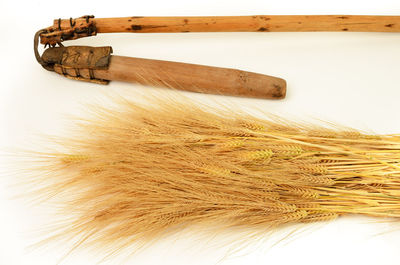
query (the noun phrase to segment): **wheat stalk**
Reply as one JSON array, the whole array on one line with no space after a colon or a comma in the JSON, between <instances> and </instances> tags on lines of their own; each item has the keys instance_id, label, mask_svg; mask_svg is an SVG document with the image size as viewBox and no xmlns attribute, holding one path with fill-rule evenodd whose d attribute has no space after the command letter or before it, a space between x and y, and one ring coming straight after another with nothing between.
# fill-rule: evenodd
<instances>
[{"instance_id":1,"label":"wheat stalk","mask_svg":"<svg viewBox=\"0 0 400 265\"><path fill-rule=\"evenodd\" d=\"M64 210L76 213L76 217L63 232L69 235L83 236L87 244L113 245L121 248L137 242L147 242L171 231L192 225L199 227L217 226L223 228L235 227L240 228L271 229L283 224L292 223L324 221L348 214L360 214L378 217L400 218L400 135L369 135L351 130L332 129L288 122L278 119L264 120L245 114L237 114L227 111L196 107L193 102L184 103L153 100L146 104L138 104L128 101L119 102L117 109L109 109L96 106L96 116L80 124L81 132L77 137L61 142L67 151L57 153L45 154L45 169L50 173L39 179L46 183L50 178L52 184L43 189L53 195L59 193L70 198L64 205Z\"/></svg>"}]
</instances>

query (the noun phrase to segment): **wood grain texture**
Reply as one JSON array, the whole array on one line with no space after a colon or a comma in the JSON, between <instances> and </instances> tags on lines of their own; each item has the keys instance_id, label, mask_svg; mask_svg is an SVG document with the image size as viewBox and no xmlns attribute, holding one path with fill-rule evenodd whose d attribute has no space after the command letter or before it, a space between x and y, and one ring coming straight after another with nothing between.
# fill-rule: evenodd
<instances>
[{"instance_id":1,"label":"wood grain texture","mask_svg":"<svg viewBox=\"0 0 400 265\"><path fill-rule=\"evenodd\" d=\"M400 32L400 16L378 16L356 15L273 15L269 16L263 15L257 15L253 16L216 16L194 17L134 17L112 18L95 18L94 20L98 33L127 32L146 33L198 32L298 32L321 31L340 31L363 32ZM70 19L61 20L61 28L68 28L70 25ZM75 20L79 23L83 23L84 19L80 18ZM58 25L58 20L54 20L54 25Z\"/></svg>"},{"instance_id":2,"label":"wood grain texture","mask_svg":"<svg viewBox=\"0 0 400 265\"><path fill-rule=\"evenodd\" d=\"M128 57L118 56L112 56L108 70L93 70L95 78L106 80L113 80L130 82L161 87L166 87L174 89L205 93L250 97L274 99L280 99L285 97L286 93L286 81L280 78L249 72L233 69L214 67L192 64L155 60ZM88 74L84 71L81 71L81 75ZM72 70L70 74L75 74Z\"/></svg>"}]
</instances>

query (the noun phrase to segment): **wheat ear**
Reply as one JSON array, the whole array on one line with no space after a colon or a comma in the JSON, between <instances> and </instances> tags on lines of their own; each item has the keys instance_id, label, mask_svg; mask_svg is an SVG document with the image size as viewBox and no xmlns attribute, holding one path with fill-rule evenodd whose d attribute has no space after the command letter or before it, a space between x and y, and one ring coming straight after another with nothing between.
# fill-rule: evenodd
<instances>
[{"instance_id":1,"label":"wheat ear","mask_svg":"<svg viewBox=\"0 0 400 265\"><path fill-rule=\"evenodd\" d=\"M200 108L193 102L174 101L155 100L142 104L122 100L114 110L97 106L94 115L86 121L80 123L80 134L68 140L59 140L64 148L63 152L43 154L45 175L37 179L50 184L40 191L46 191L50 194L69 198L63 205L63 210L76 215L61 233L84 237L77 245L112 246L117 249L139 242L149 242L169 232L189 226L202 227L216 226L220 229L237 228L272 229L283 224L331 220L347 214L360 214L378 217L400 218L400 137L396 135L369 135L350 130L332 129L275 120L255 118L247 114L236 114L227 110Z\"/></svg>"}]
</instances>

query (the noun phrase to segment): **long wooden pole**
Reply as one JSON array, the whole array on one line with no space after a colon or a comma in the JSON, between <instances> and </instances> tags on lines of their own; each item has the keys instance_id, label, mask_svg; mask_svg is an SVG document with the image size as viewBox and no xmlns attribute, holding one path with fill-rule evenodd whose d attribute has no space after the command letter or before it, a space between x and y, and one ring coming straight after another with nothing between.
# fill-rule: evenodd
<instances>
[{"instance_id":1,"label":"long wooden pole","mask_svg":"<svg viewBox=\"0 0 400 265\"><path fill-rule=\"evenodd\" d=\"M185 32L298 32L321 31L340 31L363 32L400 32L400 16L379 16L357 15L272 15L270 16L260 15L254 16L215 16L193 17L139 17L103 18L93 18L98 33L130 32L141 33L162 33ZM54 26L60 24L60 28L69 28L71 25L71 19L54 20ZM85 18L77 18L76 22L84 22Z\"/></svg>"}]
</instances>

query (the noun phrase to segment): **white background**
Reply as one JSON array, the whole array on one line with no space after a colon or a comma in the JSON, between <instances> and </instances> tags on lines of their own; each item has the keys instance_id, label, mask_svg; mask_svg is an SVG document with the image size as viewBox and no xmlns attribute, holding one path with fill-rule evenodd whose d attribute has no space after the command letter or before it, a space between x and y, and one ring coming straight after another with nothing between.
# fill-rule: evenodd
<instances>
[{"instance_id":1,"label":"white background","mask_svg":"<svg viewBox=\"0 0 400 265\"><path fill-rule=\"evenodd\" d=\"M288 83L287 99L281 101L229 98L229 101L245 108L257 107L281 115L303 119L318 118L377 133L400 133L400 127L400 34L339 32L341 33L204 33L138 35L134 34L109 34L75 41L74 44L101 45L112 45L114 54L194 63L235 68L278 76L286 79ZM396 0L362 1L258 0L146 1L54 1L17 1L1 0L0 5L0 149L4 151L35 146L37 135L63 135L71 123L66 114L79 114L83 104L104 101L104 93L130 95L154 90L150 88L115 82L106 87L98 85L68 80L42 69L35 61L32 48L32 39L36 30L51 25L54 18L67 18L90 14L100 17L130 16L249 15L288 14L367 14L400 15L400 2ZM189 234L156 243L125 262L131 264L231 264L400 264L400 235L396 224L388 225L369 219L350 216L323 226L313 227L292 240L286 240L273 247L273 241L247 248L244 255L237 255L224 258L227 248L214 246L205 239L192 240ZM0 157L0 264L55 264L67 249L54 243L44 250L31 251L26 247L35 240L35 232L43 221L26 202L12 198L16 194L25 192L10 186L13 169L13 158L7 155ZM66 264L95 264L98 260L93 255L81 253L63 261ZM116 264L117 260L110 260L104 264ZM222 97L208 96L221 101ZM194 97L200 96L186 93Z\"/></svg>"}]
</instances>

